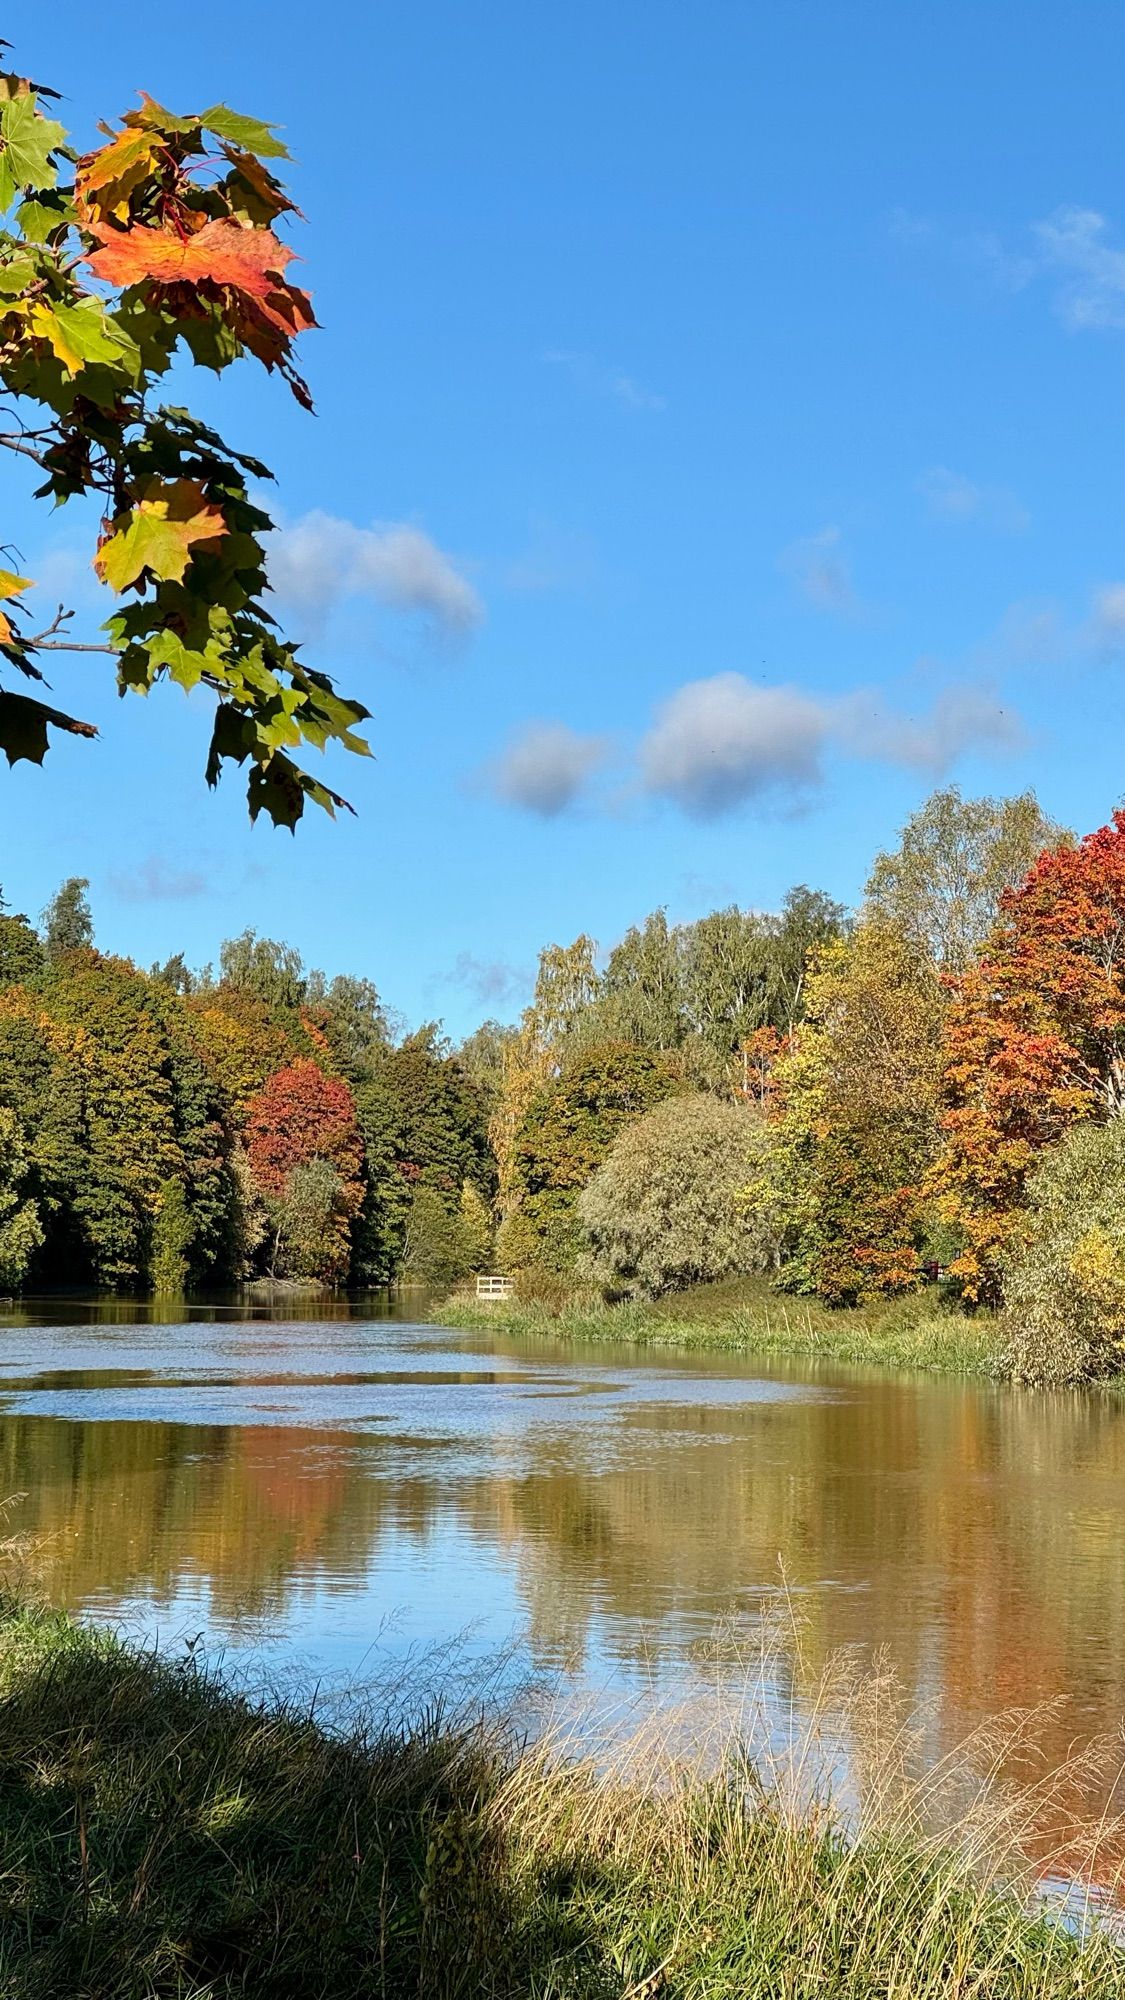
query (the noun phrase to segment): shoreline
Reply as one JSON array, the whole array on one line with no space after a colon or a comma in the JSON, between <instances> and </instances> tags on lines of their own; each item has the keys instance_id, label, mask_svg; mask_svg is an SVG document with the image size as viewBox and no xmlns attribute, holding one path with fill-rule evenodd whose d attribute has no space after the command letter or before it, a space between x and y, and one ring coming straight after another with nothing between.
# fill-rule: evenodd
<instances>
[{"instance_id":1,"label":"shoreline","mask_svg":"<svg viewBox=\"0 0 1125 2000\"><path fill-rule=\"evenodd\" d=\"M498 1331L516 1335L695 1352L784 1355L983 1379L1000 1379L1001 1342L994 1317L983 1313L971 1318L912 1298L881 1309L826 1309L799 1298L788 1298L760 1286L707 1286L647 1303L629 1301L611 1305L576 1297L560 1306L517 1301L478 1303L473 1295L454 1292L427 1312L426 1323L470 1331Z\"/></svg>"}]
</instances>

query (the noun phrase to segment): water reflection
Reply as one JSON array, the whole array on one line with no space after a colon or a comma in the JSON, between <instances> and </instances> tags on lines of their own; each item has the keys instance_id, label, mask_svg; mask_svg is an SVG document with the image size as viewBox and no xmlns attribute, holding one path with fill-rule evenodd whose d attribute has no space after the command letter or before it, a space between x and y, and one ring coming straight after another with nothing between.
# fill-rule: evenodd
<instances>
[{"instance_id":1,"label":"water reflection","mask_svg":"<svg viewBox=\"0 0 1125 2000\"><path fill-rule=\"evenodd\" d=\"M1070 1708L1044 1725L1060 1758L1075 1737L1115 1728L1125 1707L1125 1410L1109 1396L1032 1396L994 1387L724 1358L680 1360L447 1333L341 1307L318 1318L252 1320L223 1309L163 1322L135 1312L95 1322L75 1304L49 1324L38 1307L0 1324L0 1493L27 1495L14 1519L44 1542L48 1589L58 1600L168 1632L204 1628L225 1643L253 1640L315 1669L347 1668L464 1631L483 1652L522 1632L526 1659L593 1682L674 1684L719 1618L753 1621L775 1588L779 1555L807 1627L810 1672L838 1647L887 1648L914 1698L933 1705L935 1748L994 1710L1070 1694Z\"/></svg>"}]
</instances>

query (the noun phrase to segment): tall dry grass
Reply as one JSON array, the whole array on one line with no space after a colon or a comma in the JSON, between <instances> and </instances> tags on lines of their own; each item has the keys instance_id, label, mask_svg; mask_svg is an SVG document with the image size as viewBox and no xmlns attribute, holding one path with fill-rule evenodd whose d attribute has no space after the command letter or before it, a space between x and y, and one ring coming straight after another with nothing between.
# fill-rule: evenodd
<instances>
[{"instance_id":1,"label":"tall dry grass","mask_svg":"<svg viewBox=\"0 0 1125 2000\"><path fill-rule=\"evenodd\" d=\"M1113 1922L1125 1836L1115 1808L1119 1744L1101 1744L1052 1769L1037 1744L1041 1713L1012 1714L935 1753L933 1716L910 1710L886 1664L842 1658L814 1677L782 1597L789 1627L737 1676L721 1639L695 1699L591 1734L589 1718L557 1716L530 1742L505 1724L402 1696L396 1710L354 1711L346 1731L325 1731L299 1701L258 1700L232 1690L192 1658L174 1664L10 1599L0 1620L0 1993L15 2000L309 1996L311 2000L705 2000L1042 1996L1119 2000L1125 1972ZM1044 1877L1067 1884L1066 1905L1042 1900Z\"/></svg>"}]
</instances>

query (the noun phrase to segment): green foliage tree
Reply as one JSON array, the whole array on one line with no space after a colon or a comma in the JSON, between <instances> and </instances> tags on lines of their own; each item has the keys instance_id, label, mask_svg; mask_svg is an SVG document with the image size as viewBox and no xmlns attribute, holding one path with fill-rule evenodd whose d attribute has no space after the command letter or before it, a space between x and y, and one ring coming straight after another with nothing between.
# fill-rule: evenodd
<instances>
[{"instance_id":1,"label":"green foliage tree","mask_svg":"<svg viewBox=\"0 0 1125 2000\"><path fill-rule=\"evenodd\" d=\"M746 1185L760 1167L766 1142L761 1113L707 1093L674 1096L622 1127L603 1163L578 1196L578 1215L587 1240L583 1268L612 1295L649 1296L764 1268L772 1261L774 1248L765 1216L742 1199Z\"/></svg>"},{"instance_id":2,"label":"green foliage tree","mask_svg":"<svg viewBox=\"0 0 1125 2000\"><path fill-rule=\"evenodd\" d=\"M151 1272L152 1287L157 1296L177 1297L184 1292L188 1279L190 1267L189 1257L194 1233L193 1220L183 1183L180 1179L169 1179L162 1184L152 1229Z\"/></svg>"},{"instance_id":3,"label":"green foliage tree","mask_svg":"<svg viewBox=\"0 0 1125 2000\"><path fill-rule=\"evenodd\" d=\"M0 1105L0 1290L8 1292L21 1289L37 1252L43 1247L44 1235L36 1202L25 1195L30 1163L23 1132L15 1112L8 1106Z\"/></svg>"},{"instance_id":4,"label":"green foliage tree","mask_svg":"<svg viewBox=\"0 0 1125 2000\"><path fill-rule=\"evenodd\" d=\"M279 1197L267 1197L266 1206L273 1233L270 1275L313 1279L321 1283L338 1284L346 1278L350 1259L350 1229L355 1210L355 1200L344 1176L330 1160L315 1156L291 1168Z\"/></svg>"},{"instance_id":5,"label":"green foliage tree","mask_svg":"<svg viewBox=\"0 0 1125 2000\"><path fill-rule=\"evenodd\" d=\"M357 1231L354 1274L365 1282L386 1282L393 1278L403 1256L414 1192L419 1184L431 1189L451 1214L455 1213L467 1181L487 1200L496 1180L489 1144L485 1099L431 1023L395 1046L374 1049L365 1079L356 1086L357 1116L364 1143L365 1200Z\"/></svg>"},{"instance_id":6,"label":"green foliage tree","mask_svg":"<svg viewBox=\"0 0 1125 2000\"><path fill-rule=\"evenodd\" d=\"M55 94L15 74L0 78L0 385L13 420L0 442L43 474L37 492L57 504L93 496L105 517L95 568L121 602L106 627L120 690L146 694L161 680L211 691L217 703L206 776L214 784L225 760L249 765L249 808L293 827L309 799L330 811L346 802L293 761L294 748L335 743L367 753L355 730L368 711L338 695L326 676L306 667L266 610L265 536L273 524L248 491L271 475L181 408L159 405L157 386L173 365L187 361L221 372L248 353L283 376L301 403L312 404L292 359L294 337L316 324L308 297L285 276L292 253L273 228L294 207L271 168L287 152L270 127L220 105L180 118L145 96L95 151L76 157L63 126L44 109ZM73 646L64 611L42 632L29 632L19 606L29 580L3 570L0 574L0 656L7 671L43 687L42 653ZM93 727L31 693L0 687L0 746L10 760L42 762L52 729L90 738Z\"/></svg>"},{"instance_id":7,"label":"green foliage tree","mask_svg":"<svg viewBox=\"0 0 1125 2000\"><path fill-rule=\"evenodd\" d=\"M436 1188L420 1182L412 1190L405 1220L401 1267L403 1276L410 1281L436 1286L451 1286L478 1266L480 1251L479 1221L483 1203L468 1183L460 1202L453 1207ZM465 1197L470 1197L467 1211Z\"/></svg>"},{"instance_id":8,"label":"green foliage tree","mask_svg":"<svg viewBox=\"0 0 1125 2000\"><path fill-rule=\"evenodd\" d=\"M235 992L255 997L272 1013L298 1011L305 998L306 982L300 953L295 948L259 935L249 927L237 937L224 941L220 949L220 976L222 984Z\"/></svg>"},{"instance_id":9,"label":"green foliage tree","mask_svg":"<svg viewBox=\"0 0 1125 2000\"><path fill-rule=\"evenodd\" d=\"M495 1109L504 1085L506 1052L519 1034L518 1028L505 1025L492 1017L479 1025L457 1048L457 1058L470 1081L478 1091L490 1117Z\"/></svg>"},{"instance_id":10,"label":"green foliage tree","mask_svg":"<svg viewBox=\"0 0 1125 2000\"><path fill-rule=\"evenodd\" d=\"M582 1052L533 1098L514 1140L514 1167L519 1198L502 1228L498 1245L501 1264L512 1269L536 1265L555 1272L572 1270L583 1242L577 1210L577 1197L605 1157L620 1128L678 1088L676 1072L667 1059L629 1043L610 1043Z\"/></svg>"},{"instance_id":11,"label":"green foliage tree","mask_svg":"<svg viewBox=\"0 0 1125 2000\"><path fill-rule=\"evenodd\" d=\"M34 980L42 970L44 961L42 941L25 914L10 914L0 894L0 988Z\"/></svg>"},{"instance_id":12,"label":"green foliage tree","mask_svg":"<svg viewBox=\"0 0 1125 2000\"><path fill-rule=\"evenodd\" d=\"M388 1025L386 1013L375 985L371 980L350 975L338 975L326 982L322 974L314 971L306 982L305 1005L324 1033L332 1060L341 1073L354 1083L370 1072L376 1053L388 1044Z\"/></svg>"},{"instance_id":13,"label":"green foliage tree","mask_svg":"<svg viewBox=\"0 0 1125 2000\"><path fill-rule=\"evenodd\" d=\"M665 909L650 913L642 926L631 928L610 955L602 983L603 1018L610 1037L651 1049L669 1051L680 1047L687 1031L680 950L676 934L669 926Z\"/></svg>"},{"instance_id":14,"label":"green foliage tree","mask_svg":"<svg viewBox=\"0 0 1125 2000\"><path fill-rule=\"evenodd\" d=\"M48 961L55 961L68 952L92 947L94 942L93 920L87 895L88 879L73 877L65 881L43 913L44 947Z\"/></svg>"},{"instance_id":15,"label":"green foliage tree","mask_svg":"<svg viewBox=\"0 0 1125 2000\"><path fill-rule=\"evenodd\" d=\"M935 791L902 830L898 849L877 856L866 889L869 914L894 924L947 973L960 973L975 956L995 922L1003 892L1019 884L1040 852L1073 844L1073 835L1044 815L1032 791L1002 800L989 797L965 799L956 785Z\"/></svg>"},{"instance_id":16,"label":"green foliage tree","mask_svg":"<svg viewBox=\"0 0 1125 2000\"><path fill-rule=\"evenodd\" d=\"M1027 1184L1028 1206L1020 1236L1009 1246L1003 1265L1008 1366L1016 1381L1050 1385L1092 1381L1119 1371L1125 1361L1125 1119L1117 1116L1104 1124L1085 1123L1075 1126L1044 1158Z\"/></svg>"}]
</instances>

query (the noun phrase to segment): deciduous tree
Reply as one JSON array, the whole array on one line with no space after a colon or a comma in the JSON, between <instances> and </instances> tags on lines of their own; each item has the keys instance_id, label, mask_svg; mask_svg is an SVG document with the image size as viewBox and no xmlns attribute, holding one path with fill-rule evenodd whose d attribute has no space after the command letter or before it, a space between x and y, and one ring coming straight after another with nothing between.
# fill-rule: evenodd
<instances>
[{"instance_id":1,"label":"deciduous tree","mask_svg":"<svg viewBox=\"0 0 1125 2000\"><path fill-rule=\"evenodd\" d=\"M1000 916L977 963L957 981L948 1025L942 1089L944 1145L933 1183L943 1214L962 1234L963 1246L953 1266L970 1299L996 1300L1000 1295L1000 1260L1025 1227L1023 1212L1026 1179L1042 1152L1078 1121L1104 1119L1125 1109L1125 812L1117 812L1112 822L1078 843L1043 853L1019 888L1003 893Z\"/></svg>"},{"instance_id":2,"label":"deciduous tree","mask_svg":"<svg viewBox=\"0 0 1125 2000\"><path fill-rule=\"evenodd\" d=\"M555 1271L572 1270L583 1239L576 1206L579 1193L603 1160L622 1125L644 1113L678 1087L677 1074L668 1060L631 1044L611 1043L583 1052L534 1096L518 1129L513 1148L517 1199L500 1237L500 1261L513 1267L536 1264Z\"/></svg>"},{"instance_id":3,"label":"deciduous tree","mask_svg":"<svg viewBox=\"0 0 1125 2000\"><path fill-rule=\"evenodd\" d=\"M612 1294L647 1296L765 1268L773 1248L764 1217L740 1198L765 1149L764 1123L759 1112L705 1094L693 1093L671 1098L621 1127L604 1161L578 1196L578 1214L587 1242L583 1268Z\"/></svg>"},{"instance_id":4,"label":"deciduous tree","mask_svg":"<svg viewBox=\"0 0 1125 2000\"><path fill-rule=\"evenodd\" d=\"M818 954L805 991L805 1017L791 1049L777 1065L771 1162L750 1191L754 1204L777 1214L791 1254L784 1281L793 1289L816 1293L831 1304L853 1304L875 1294L909 1289L920 1281L926 1217L922 1183L935 1154L943 1001L935 972L926 955L890 924L869 922Z\"/></svg>"},{"instance_id":5,"label":"deciduous tree","mask_svg":"<svg viewBox=\"0 0 1125 2000\"><path fill-rule=\"evenodd\" d=\"M1032 792L1001 800L993 798L964 799L956 785L935 791L901 831L899 849L877 856L866 890L869 912L896 924L946 972L957 974L968 965L985 940L996 917L1003 892L1019 884L1040 852L1071 842L1071 836L1044 814Z\"/></svg>"}]
</instances>

